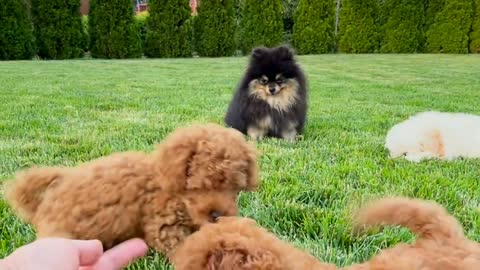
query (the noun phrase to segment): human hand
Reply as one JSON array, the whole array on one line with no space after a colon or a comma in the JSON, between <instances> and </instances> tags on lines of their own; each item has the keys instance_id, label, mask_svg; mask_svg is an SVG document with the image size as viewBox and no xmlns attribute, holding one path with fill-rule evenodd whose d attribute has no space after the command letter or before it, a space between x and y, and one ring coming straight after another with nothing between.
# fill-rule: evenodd
<instances>
[{"instance_id":1,"label":"human hand","mask_svg":"<svg viewBox=\"0 0 480 270\"><path fill-rule=\"evenodd\" d=\"M147 253L148 248L144 241L139 239L133 239L122 243L105 252L100 241L96 240L82 241L84 240L74 240L59 238L45 238L31 243L18 249L9 256L0 261L0 269L5 270L106 270L120 270L136 259L143 256Z\"/></svg>"}]
</instances>

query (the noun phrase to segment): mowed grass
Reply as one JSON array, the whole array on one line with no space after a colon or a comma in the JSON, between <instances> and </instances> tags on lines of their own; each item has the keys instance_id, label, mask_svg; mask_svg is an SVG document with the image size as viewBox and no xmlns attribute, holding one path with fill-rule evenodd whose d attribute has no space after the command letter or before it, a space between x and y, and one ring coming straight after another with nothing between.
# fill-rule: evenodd
<instances>
[{"instance_id":1,"label":"mowed grass","mask_svg":"<svg viewBox=\"0 0 480 270\"><path fill-rule=\"evenodd\" d=\"M430 161L414 164L401 160L389 160L383 146L385 134L391 126L417 112L427 110L459 111L480 114L480 57L471 55L325 55L298 57L310 80L308 121L303 140L293 143L270 139L257 143L262 155L259 161L262 183L258 192L242 194L239 202L242 215L253 218L285 240L293 243L325 261L345 265L365 260L383 248L402 241L412 241L414 236L404 229L393 228L367 234L353 235L349 224L350 210L366 198L388 195L403 195L434 200L446 206L464 225L469 238L480 241L480 160L460 160L452 162ZM9 180L17 170L34 165L73 165L117 151L132 150L152 150L154 145L177 127L193 123L222 122L227 105L246 64L246 58L222 58L216 59L142 60L103 61L99 60L32 62L0 62L0 180ZM0 259L34 238L33 229L14 217L5 202L0 200ZM169 269L163 257L152 251L147 257L132 265L130 269Z\"/></svg>"}]
</instances>

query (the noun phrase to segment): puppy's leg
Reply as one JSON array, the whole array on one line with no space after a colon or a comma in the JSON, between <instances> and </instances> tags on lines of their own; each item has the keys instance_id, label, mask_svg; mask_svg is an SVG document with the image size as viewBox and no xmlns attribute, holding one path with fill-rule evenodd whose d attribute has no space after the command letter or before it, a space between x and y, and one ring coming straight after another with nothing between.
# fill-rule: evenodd
<instances>
[{"instance_id":1,"label":"puppy's leg","mask_svg":"<svg viewBox=\"0 0 480 270\"><path fill-rule=\"evenodd\" d=\"M419 162L426 159L431 159L436 158L436 155L432 153L428 152L410 152L406 154L405 159L409 161L418 163Z\"/></svg>"},{"instance_id":2,"label":"puppy's leg","mask_svg":"<svg viewBox=\"0 0 480 270\"><path fill-rule=\"evenodd\" d=\"M295 141L297 136L297 132L295 128L291 129L287 129L283 131L281 135L283 139L290 141Z\"/></svg>"},{"instance_id":3,"label":"puppy's leg","mask_svg":"<svg viewBox=\"0 0 480 270\"><path fill-rule=\"evenodd\" d=\"M267 130L259 128L255 126L249 126L247 130L247 133L251 138L256 140L263 139L267 132Z\"/></svg>"}]
</instances>

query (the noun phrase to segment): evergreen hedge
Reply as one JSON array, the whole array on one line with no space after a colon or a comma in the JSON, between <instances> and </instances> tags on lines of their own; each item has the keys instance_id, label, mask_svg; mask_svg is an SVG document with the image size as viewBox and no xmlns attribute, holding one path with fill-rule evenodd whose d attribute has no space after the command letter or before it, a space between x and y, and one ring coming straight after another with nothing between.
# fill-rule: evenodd
<instances>
[{"instance_id":1,"label":"evergreen hedge","mask_svg":"<svg viewBox=\"0 0 480 270\"><path fill-rule=\"evenodd\" d=\"M292 42L299 54L316 54L332 52L334 45L335 17L335 2L332 0L300 0L300 1L294 15L294 23L292 37Z\"/></svg>"},{"instance_id":2,"label":"evergreen hedge","mask_svg":"<svg viewBox=\"0 0 480 270\"><path fill-rule=\"evenodd\" d=\"M434 53L468 53L468 45L469 39L468 35L471 29L473 12L473 5L472 0L446 0L445 4L441 12L437 13L433 24L426 34L427 39L426 44L426 51Z\"/></svg>"},{"instance_id":3,"label":"evergreen hedge","mask_svg":"<svg viewBox=\"0 0 480 270\"><path fill-rule=\"evenodd\" d=\"M380 52L387 53L414 53L420 50L424 41L423 27L424 19L424 2L417 0L386 0L382 6L383 19L384 23L381 29L381 37Z\"/></svg>"},{"instance_id":4,"label":"evergreen hedge","mask_svg":"<svg viewBox=\"0 0 480 270\"><path fill-rule=\"evenodd\" d=\"M470 34L470 52L475 53L480 53L480 0L477 0L474 2L475 6L475 13L474 18L472 24L472 31Z\"/></svg>"},{"instance_id":5,"label":"evergreen hedge","mask_svg":"<svg viewBox=\"0 0 480 270\"><path fill-rule=\"evenodd\" d=\"M242 6L241 19L239 26L239 48L244 54L248 54L255 47L260 46L273 47L283 43L283 29L282 8L282 4L281 0L243 0Z\"/></svg>"},{"instance_id":6,"label":"evergreen hedge","mask_svg":"<svg viewBox=\"0 0 480 270\"><path fill-rule=\"evenodd\" d=\"M205 0L200 3L198 10L198 16L195 18L194 23L195 50L201 56L213 57L226 56L232 56L235 52L236 48L235 39L236 26L235 11L235 2L232 0Z\"/></svg>"},{"instance_id":7,"label":"evergreen hedge","mask_svg":"<svg viewBox=\"0 0 480 270\"><path fill-rule=\"evenodd\" d=\"M90 6L89 21L90 45L92 57L99 58L133 58L142 56L140 32L134 21L134 7L131 0L90 0Z\"/></svg>"},{"instance_id":8,"label":"evergreen hedge","mask_svg":"<svg viewBox=\"0 0 480 270\"><path fill-rule=\"evenodd\" d=\"M33 27L28 8L24 0L0 0L0 60L23 60L30 59L35 55L34 46Z\"/></svg>"},{"instance_id":9,"label":"evergreen hedge","mask_svg":"<svg viewBox=\"0 0 480 270\"><path fill-rule=\"evenodd\" d=\"M80 1L76 0L31 0L31 7L37 51L38 57L49 59L66 59L79 57L83 55L85 46L85 34L83 30L82 20L80 12Z\"/></svg>"},{"instance_id":10,"label":"evergreen hedge","mask_svg":"<svg viewBox=\"0 0 480 270\"><path fill-rule=\"evenodd\" d=\"M149 15L147 19L147 31L144 52L147 57L189 57L192 55L191 50L192 28L191 17L191 12L188 1L180 0L149 0ZM202 3L208 1L202 1Z\"/></svg>"},{"instance_id":11,"label":"evergreen hedge","mask_svg":"<svg viewBox=\"0 0 480 270\"><path fill-rule=\"evenodd\" d=\"M372 53L377 51L379 46L379 37L378 33L379 29L378 23L379 9L379 5L378 0L343 0L342 3L340 15L339 32L339 43L338 47L341 52L354 53Z\"/></svg>"}]
</instances>

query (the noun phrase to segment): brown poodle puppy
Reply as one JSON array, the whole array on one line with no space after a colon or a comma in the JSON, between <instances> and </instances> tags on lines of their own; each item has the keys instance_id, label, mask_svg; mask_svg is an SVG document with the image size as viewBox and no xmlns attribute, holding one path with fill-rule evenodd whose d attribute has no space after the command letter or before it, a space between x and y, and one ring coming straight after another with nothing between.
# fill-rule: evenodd
<instances>
[{"instance_id":1,"label":"brown poodle puppy","mask_svg":"<svg viewBox=\"0 0 480 270\"><path fill-rule=\"evenodd\" d=\"M292 245L280 240L276 236L265 229L257 225L255 221L247 218L235 217L221 217L216 224L209 224L203 227L197 232L188 237L178 248L170 259L174 265L176 270L228 270L232 269L245 270L280 270L337 269L333 266L329 266L322 263L311 255L296 248Z\"/></svg>"},{"instance_id":2,"label":"brown poodle puppy","mask_svg":"<svg viewBox=\"0 0 480 270\"><path fill-rule=\"evenodd\" d=\"M355 219L358 227L382 225L400 225L408 228L418 235L418 240L412 244L401 244L381 252L370 260L364 263L353 265L343 269L356 270L469 270L480 269L480 245L467 239L462 232L462 228L455 218L448 214L443 207L435 203L421 200L402 198L384 198L373 202L368 206L360 210ZM219 219L219 223L206 225L199 231L188 237L177 250L171 259L177 270L225 270L229 269L250 270L292 270L297 269L314 270L332 270L337 269L336 265L323 263L317 260L312 256L280 240L270 233L256 225L254 221L242 218L226 217Z\"/></svg>"},{"instance_id":3,"label":"brown poodle puppy","mask_svg":"<svg viewBox=\"0 0 480 270\"><path fill-rule=\"evenodd\" d=\"M180 128L167 137L153 153L133 152L116 153L87 162L74 167L55 167L33 168L18 173L15 180L6 182L5 194L14 211L27 222L32 223L40 237L55 236L80 239L100 239L107 249L119 242L134 237L143 237L150 247L167 254L188 235L197 230L204 224L215 221L219 216L237 215L236 199L239 191L256 189L257 179L256 150L238 131L211 124Z\"/></svg>"}]
</instances>

